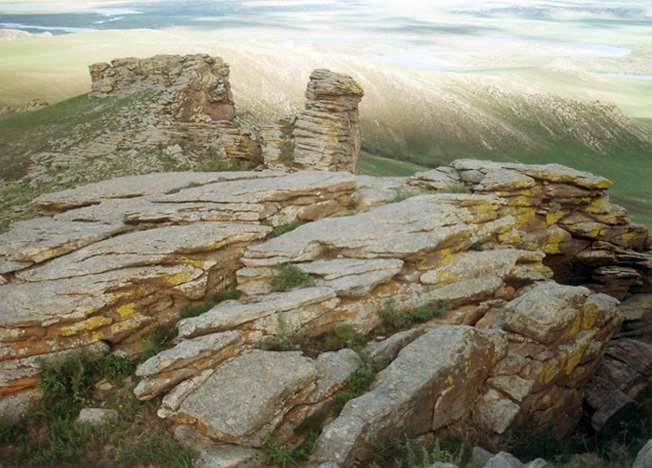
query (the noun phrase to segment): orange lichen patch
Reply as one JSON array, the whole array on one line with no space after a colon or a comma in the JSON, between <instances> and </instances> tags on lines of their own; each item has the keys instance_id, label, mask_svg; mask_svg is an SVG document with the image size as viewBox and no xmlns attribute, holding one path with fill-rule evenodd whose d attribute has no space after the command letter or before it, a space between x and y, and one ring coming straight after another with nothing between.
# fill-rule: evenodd
<instances>
[{"instance_id":1,"label":"orange lichen patch","mask_svg":"<svg viewBox=\"0 0 652 468\"><path fill-rule=\"evenodd\" d=\"M194 424L196 428L204 434L209 435L209 430L208 426L200 421L194 421ZM191 424L193 423L192 419L188 418L182 418L187 420L189 421L184 424Z\"/></svg>"},{"instance_id":2,"label":"orange lichen patch","mask_svg":"<svg viewBox=\"0 0 652 468\"><path fill-rule=\"evenodd\" d=\"M193 425L197 424L197 428L206 434L207 427L198 422L193 418L183 414L174 414L167 417L175 423ZM203 429L199 427L201 425Z\"/></svg>"},{"instance_id":3,"label":"orange lichen patch","mask_svg":"<svg viewBox=\"0 0 652 468\"><path fill-rule=\"evenodd\" d=\"M510 301L514 298L515 292L515 288L511 286L505 286L504 289L504 298L506 301Z\"/></svg>"},{"instance_id":4,"label":"orange lichen patch","mask_svg":"<svg viewBox=\"0 0 652 468\"><path fill-rule=\"evenodd\" d=\"M15 394L20 393L26 390L36 388L39 383L38 379L35 377L24 377L19 379L12 381L7 385L0 387L0 396L12 395Z\"/></svg>"},{"instance_id":5,"label":"orange lichen patch","mask_svg":"<svg viewBox=\"0 0 652 468\"><path fill-rule=\"evenodd\" d=\"M14 343L10 346L4 347L2 352L0 354L0 360L4 360L13 359L19 357L27 357L37 355L50 353L58 351L57 347L57 343L50 340L22 340Z\"/></svg>"}]
</instances>

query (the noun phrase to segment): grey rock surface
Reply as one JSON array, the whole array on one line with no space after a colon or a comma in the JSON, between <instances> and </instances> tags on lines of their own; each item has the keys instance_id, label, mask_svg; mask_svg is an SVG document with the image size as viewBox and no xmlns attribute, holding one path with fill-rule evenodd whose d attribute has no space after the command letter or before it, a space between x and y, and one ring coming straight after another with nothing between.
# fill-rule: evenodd
<instances>
[{"instance_id":1,"label":"grey rock surface","mask_svg":"<svg viewBox=\"0 0 652 468\"><path fill-rule=\"evenodd\" d=\"M380 373L372 390L355 399L348 402L337 419L325 427L316 444L313 459L317 462L327 459L348 467L356 457L363 457L375 440L381 439L392 440L407 431L419 433L446 425L461 418L466 414L477 387L486 376L490 366L487 359L494 348L485 338L470 327L458 327L442 326L428 332L404 348L390 365ZM463 388L455 383L465 381ZM430 362L429 366L419 365L424 362Z\"/></svg>"},{"instance_id":2,"label":"grey rock surface","mask_svg":"<svg viewBox=\"0 0 652 468\"><path fill-rule=\"evenodd\" d=\"M117 420L118 416L118 412L116 410L100 408L83 408L80 412L76 420L77 423L96 427L112 422L110 420Z\"/></svg>"},{"instance_id":3,"label":"grey rock surface","mask_svg":"<svg viewBox=\"0 0 652 468\"><path fill-rule=\"evenodd\" d=\"M315 382L318 372L312 360L294 352L279 353L255 350L244 354L220 367L196 390L185 399L179 410L179 414L205 427L207 435L220 441L245 446L261 447L266 443L266 438L279 424L285 414L315 388Z\"/></svg>"},{"instance_id":4,"label":"grey rock surface","mask_svg":"<svg viewBox=\"0 0 652 468\"><path fill-rule=\"evenodd\" d=\"M638 453L636 458L633 464L632 468L648 468L652 467L652 440L649 440L644 446Z\"/></svg>"}]
</instances>

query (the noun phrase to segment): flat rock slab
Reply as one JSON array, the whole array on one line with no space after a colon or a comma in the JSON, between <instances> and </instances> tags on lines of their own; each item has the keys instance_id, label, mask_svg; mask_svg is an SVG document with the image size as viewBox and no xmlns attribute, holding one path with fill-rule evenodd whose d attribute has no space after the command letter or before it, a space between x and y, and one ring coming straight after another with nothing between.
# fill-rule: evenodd
<instances>
[{"instance_id":1,"label":"flat rock slab","mask_svg":"<svg viewBox=\"0 0 652 468\"><path fill-rule=\"evenodd\" d=\"M372 260L352 259L335 259L331 260L319 260L306 265L300 265L299 269L304 272L318 277L317 284L331 288L340 296L362 296L367 294L378 285L388 282L401 271L404 261L397 259L376 259Z\"/></svg>"},{"instance_id":2,"label":"flat rock slab","mask_svg":"<svg viewBox=\"0 0 652 468\"><path fill-rule=\"evenodd\" d=\"M168 221L182 224L201 221L242 222L252 222L267 221L288 205L295 205L290 221L303 212L298 211L329 201L334 205L331 210L340 208L334 199L351 192L355 189L355 179L351 174L343 172L337 173L310 171L279 175L275 172L273 177L226 180L189 188L170 194L150 197L151 203L144 203L127 210L124 219L131 224Z\"/></svg>"},{"instance_id":3,"label":"flat rock slab","mask_svg":"<svg viewBox=\"0 0 652 468\"><path fill-rule=\"evenodd\" d=\"M223 348L235 345L240 344L244 341L240 333L233 331L217 333L189 340L183 341L174 347L161 352L141 364L136 371L136 375L141 377L153 375L187 366L206 357L215 353L219 353Z\"/></svg>"},{"instance_id":4,"label":"flat rock slab","mask_svg":"<svg viewBox=\"0 0 652 468\"><path fill-rule=\"evenodd\" d=\"M213 223L190 226L171 226L150 230L134 232L99 242L52 261L42 267L19 273L16 276L25 281L45 281L98 274L128 268L169 263L183 263L183 260L169 258L173 254L186 255L201 252L210 252L230 244L252 241L262 239L271 231L271 227L263 226ZM193 264L189 259L186 263Z\"/></svg>"},{"instance_id":5,"label":"flat rock slab","mask_svg":"<svg viewBox=\"0 0 652 468\"><path fill-rule=\"evenodd\" d=\"M45 213L58 213L80 207L98 204L104 199L146 197L144 196L162 195L170 191L194 184L207 184L227 180L271 177L278 176L280 173L266 172L229 172L221 173L176 172L174 173L160 173L126 177L108 180L90 184L79 188L41 195L33 202L38 211Z\"/></svg>"},{"instance_id":6,"label":"flat rock slab","mask_svg":"<svg viewBox=\"0 0 652 468\"><path fill-rule=\"evenodd\" d=\"M468 159L452 161L451 166L459 171L462 180L483 184L484 177L488 175L487 184L487 189L498 188L509 188L509 184L500 184L499 181L511 180L518 177L519 185L531 186L527 179L517 174L501 177L499 173L515 172L530 178L544 181L569 184L584 188L605 190L612 187L613 183L603 177L597 176L590 173L576 170L559 164L537 165L483 161Z\"/></svg>"},{"instance_id":7,"label":"flat rock slab","mask_svg":"<svg viewBox=\"0 0 652 468\"><path fill-rule=\"evenodd\" d=\"M219 182L181 191L177 193L154 198L152 201L162 203L179 203L200 202L225 203L241 203L245 204L269 202L281 202L300 196L319 195L320 191L336 193L342 190L353 190L355 186L355 178L351 174L344 172L303 171L275 177L268 177L254 180L248 179Z\"/></svg>"},{"instance_id":8,"label":"flat rock slab","mask_svg":"<svg viewBox=\"0 0 652 468\"><path fill-rule=\"evenodd\" d=\"M48 217L43 217L14 223L10 231L0 236L0 274L26 268L34 264L67 254L82 247L92 244L122 232L126 227L121 223L108 223L66 222L54 220Z\"/></svg>"},{"instance_id":9,"label":"flat rock slab","mask_svg":"<svg viewBox=\"0 0 652 468\"><path fill-rule=\"evenodd\" d=\"M205 431L207 435L219 441L241 445L260 447L264 445L267 437L281 421L285 414L315 388L314 382L318 372L313 360L302 356L297 352L269 352L256 350L245 354L219 367L216 371L201 387L186 398L179 410L179 414L197 422Z\"/></svg>"},{"instance_id":10,"label":"flat rock slab","mask_svg":"<svg viewBox=\"0 0 652 468\"><path fill-rule=\"evenodd\" d=\"M379 374L372 390L348 402L338 418L325 427L317 442L313 458L315 464L326 461L333 461L345 467L351 466L357 455L372 447L374 442L381 440L395 440L407 431L418 434L450 424L467 414L478 387L486 377L491 365L493 346L484 335L471 327L461 326L441 326L427 332L405 347L391 364Z\"/></svg>"},{"instance_id":11,"label":"flat rock slab","mask_svg":"<svg viewBox=\"0 0 652 468\"><path fill-rule=\"evenodd\" d=\"M496 209L500 203L494 197L481 197L467 196L461 203L449 203L435 195L424 195L397 203L381 206L370 211L347 217L325 219L305 225L289 233L248 249L243 258L245 266L273 266L280 262L298 262L316 259L325 250L333 250L348 258L409 258L421 253L434 250L452 239L470 237L470 232L482 231L478 225L497 216L490 208ZM485 208L484 217L479 217L473 206ZM468 202L469 208L464 206L464 201Z\"/></svg>"},{"instance_id":12,"label":"flat rock slab","mask_svg":"<svg viewBox=\"0 0 652 468\"><path fill-rule=\"evenodd\" d=\"M180 338L186 338L214 332L228 330L250 322L268 317L277 313L287 313L293 311L300 311L336 298L335 292L331 288L316 287L293 290L283 293L277 293L266 296L258 302L244 303L233 301L218 305L200 316L181 320L177 326ZM287 325L293 328L291 322Z\"/></svg>"}]
</instances>

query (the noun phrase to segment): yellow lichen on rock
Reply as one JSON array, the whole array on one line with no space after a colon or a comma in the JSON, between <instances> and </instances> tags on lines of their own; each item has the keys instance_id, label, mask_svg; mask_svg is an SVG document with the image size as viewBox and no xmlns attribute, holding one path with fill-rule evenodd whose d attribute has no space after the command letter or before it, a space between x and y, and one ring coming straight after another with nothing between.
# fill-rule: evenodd
<instances>
[{"instance_id":1,"label":"yellow lichen on rock","mask_svg":"<svg viewBox=\"0 0 652 468\"><path fill-rule=\"evenodd\" d=\"M78 322L72 325L62 327L60 331L62 336L69 336L74 335L79 333L88 332L95 330L103 326L111 324L113 321L111 318L103 316L94 316L80 322Z\"/></svg>"}]
</instances>

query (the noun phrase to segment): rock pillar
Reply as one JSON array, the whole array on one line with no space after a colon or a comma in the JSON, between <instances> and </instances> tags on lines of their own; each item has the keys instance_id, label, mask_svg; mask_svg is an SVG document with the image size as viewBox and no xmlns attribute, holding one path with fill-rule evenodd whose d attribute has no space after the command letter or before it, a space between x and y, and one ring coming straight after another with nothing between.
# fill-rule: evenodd
<instances>
[{"instance_id":1,"label":"rock pillar","mask_svg":"<svg viewBox=\"0 0 652 468\"><path fill-rule=\"evenodd\" d=\"M349 76L318 68L311 74L306 93L306 109L299 114L293 133L295 139L293 161L298 167L322 170L355 172L357 168L361 139L358 105L364 93L358 83Z\"/></svg>"}]
</instances>

